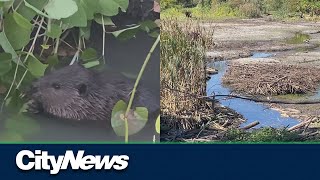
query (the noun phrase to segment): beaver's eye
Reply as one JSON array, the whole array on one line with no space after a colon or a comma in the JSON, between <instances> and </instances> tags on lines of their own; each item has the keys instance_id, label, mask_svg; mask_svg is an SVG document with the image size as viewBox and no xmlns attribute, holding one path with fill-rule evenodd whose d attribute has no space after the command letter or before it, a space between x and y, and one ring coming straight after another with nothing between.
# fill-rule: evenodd
<instances>
[{"instance_id":1,"label":"beaver's eye","mask_svg":"<svg viewBox=\"0 0 320 180\"><path fill-rule=\"evenodd\" d=\"M60 84L56 83L53 83L52 86L54 89L60 89Z\"/></svg>"}]
</instances>

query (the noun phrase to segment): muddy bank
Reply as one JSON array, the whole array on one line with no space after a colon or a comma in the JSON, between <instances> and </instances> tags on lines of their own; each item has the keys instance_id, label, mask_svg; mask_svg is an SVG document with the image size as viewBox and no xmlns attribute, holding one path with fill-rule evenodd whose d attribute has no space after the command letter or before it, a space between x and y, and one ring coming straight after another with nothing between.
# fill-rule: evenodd
<instances>
[{"instance_id":1,"label":"muddy bank","mask_svg":"<svg viewBox=\"0 0 320 180\"><path fill-rule=\"evenodd\" d=\"M215 60L234 59L251 56L254 51L264 51L271 52L282 51L299 50L303 51L315 48L319 46L320 35L319 31L320 27L320 23L304 22L273 22L262 18L260 19L228 20L230 21L204 23L203 26L207 28L214 28L214 34L215 46L212 51L207 53L207 58Z\"/></svg>"},{"instance_id":2,"label":"muddy bank","mask_svg":"<svg viewBox=\"0 0 320 180\"><path fill-rule=\"evenodd\" d=\"M215 28L215 32L214 37L216 46L212 51L207 53L208 61L231 60L243 63L255 64L272 63L276 65L292 65L296 67L316 68L320 68L320 50L319 46L320 38L320 22L274 22L263 19L251 19L247 20L236 20L220 22L206 23L202 25L208 28ZM300 121L305 121L313 119L312 123L308 124L308 127L314 127L319 128L320 104L310 104L306 105L294 104L266 104L266 106L280 113L282 117L294 118ZM320 99L320 93L311 93L309 92L303 95L290 95L272 96L273 99L294 101L315 100ZM253 57L255 52L265 52L271 56L260 58ZM312 74L310 76L300 78L311 78ZM233 92L231 88L230 92ZM312 85L316 86L317 84Z\"/></svg>"}]
</instances>

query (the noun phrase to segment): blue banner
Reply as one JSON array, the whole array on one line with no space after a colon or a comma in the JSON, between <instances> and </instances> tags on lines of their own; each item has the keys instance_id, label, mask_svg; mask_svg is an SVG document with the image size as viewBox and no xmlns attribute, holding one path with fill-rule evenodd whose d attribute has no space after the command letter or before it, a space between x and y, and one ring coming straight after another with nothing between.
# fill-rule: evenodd
<instances>
[{"instance_id":1,"label":"blue banner","mask_svg":"<svg viewBox=\"0 0 320 180\"><path fill-rule=\"evenodd\" d=\"M277 145L219 144L131 144L127 145L115 144L111 145L107 144L69 145L65 144L37 145L35 144L7 145L2 144L0 158L1 159L0 172L4 179L45 179L49 178L70 179L103 179L113 178L120 179L188 179L198 179L202 178L211 179L224 179L229 180L240 179L254 179L258 180L263 179L317 179L320 159L319 155L320 149L320 145L297 145L293 144L283 145ZM53 169L51 161L58 165L56 171L50 171ZM28 168L31 170L23 170L20 168ZM63 166L68 167L63 170Z\"/></svg>"}]
</instances>

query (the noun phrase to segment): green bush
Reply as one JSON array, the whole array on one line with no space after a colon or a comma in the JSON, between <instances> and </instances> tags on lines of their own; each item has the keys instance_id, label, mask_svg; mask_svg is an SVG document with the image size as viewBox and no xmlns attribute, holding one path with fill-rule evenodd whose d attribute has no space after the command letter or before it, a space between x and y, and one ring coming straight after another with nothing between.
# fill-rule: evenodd
<instances>
[{"instance_id":1,"label":"green bush","mask_svg":"<svg viewBox=\"0 0 320 180\"><path fill-rule=\"evenodd\" d=\"M166 18L170 18L174 17L178 19L185 18L185 13L184 15L183 10L182 8L174 7L173 8L169 8L161 11L161 15L160 13L161 19Z\"/></svg>"},{"instance_id":2,"label":"green bush","mask_svg":"<svg viewBox=\"0 0 320 180\"><path fill-rule=\"evenodd\" d=\"M239 16L239 11L237 9L233 9L228 3L222 3L220 4L214 8L212 9L214 16L219 17L234 17Z\"/></svg>"},{"instance_id":3,"label":"green bush","mask_svg":"<svg viewBox=\"0 0 320 180\"><path fill-rule=\"evenodd\" d=\"M161 0L160 3L161 9L163 10L167 9L171 7L173 7L177 5L177 1L175 0Z\"/></svg>"}]
</instances>

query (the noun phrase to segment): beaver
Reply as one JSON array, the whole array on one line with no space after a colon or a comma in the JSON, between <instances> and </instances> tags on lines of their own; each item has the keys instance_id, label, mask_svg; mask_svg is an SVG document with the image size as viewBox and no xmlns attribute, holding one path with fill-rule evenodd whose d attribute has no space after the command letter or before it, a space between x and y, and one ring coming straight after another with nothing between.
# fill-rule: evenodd
<instances>
[{"instance_id":1,"label":"beaver","mask_svg":"<svg viewBox=\"0 0 320 180\"><path fill-rule=\"evenodd\" d=\"M27 111L33 113L44 113L61 119L74 120L95 120L99 121L106 120L111 120L111 115L113 107L119 100L123 100L128 103L134 86L134 82L118 73L103 72L89 69L86 68L80 64L76 63L76 64L64 67L52 72L33 82L26 94L30 99ZM159 103L156 97L146 88L139 85L137 89L133 103L133 107L147 107L149 114L155 113L159 113Z\"/></svg>"}]
</instances>

